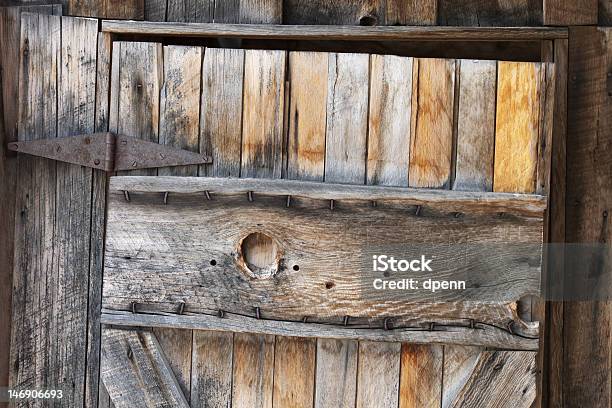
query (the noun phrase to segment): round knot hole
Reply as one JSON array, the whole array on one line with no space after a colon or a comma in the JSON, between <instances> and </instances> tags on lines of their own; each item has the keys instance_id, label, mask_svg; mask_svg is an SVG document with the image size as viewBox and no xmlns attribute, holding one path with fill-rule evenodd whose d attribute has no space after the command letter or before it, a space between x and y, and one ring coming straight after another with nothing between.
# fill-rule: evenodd
<instances>
[{"instance_id":1,"label":"round knot hole","mask_svg":"<svg viewBox=\"0 0 612 408\"><path fill-rule=\"evenodd\" d=\"M280 250L274 239L264 233L254 232L243 238L239 244L238 251L238 261L239 265L251 278L264 279L272 277L277 273L280 260Z\"/></svg>"}]
</instances>

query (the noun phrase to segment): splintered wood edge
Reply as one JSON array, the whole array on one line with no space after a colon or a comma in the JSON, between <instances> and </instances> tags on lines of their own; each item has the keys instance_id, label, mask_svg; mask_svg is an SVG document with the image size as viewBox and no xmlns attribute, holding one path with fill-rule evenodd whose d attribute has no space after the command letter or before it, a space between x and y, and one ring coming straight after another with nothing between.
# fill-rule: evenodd
<instances>
[{"instance_id":1,"label":"splintered wood edge","mask_svg":"<svg viewBox=\"0 0 612 408\"><path fill-rule=\"evenodd\" d=\"M270 196L286 196L325 200L379 201L377 200L404 201L413 205L456 205L484 212L497 213L505 212L512 214L542 219L547 206L547 198L541 195L481 192L466 192L447 190L435 190L374 186L351 185L284 180L183 177L111 176L109 187L110 191L121 191L147 193L192 194L230 195L235 194L260 194Z\"/></svg>"},{"instance_id":2,"label":"splintered wood edge","mask_svg":"<svg viewBox=\"0 0 612 408\"><path fill-rule=\"evenodd\" d=\"M432 343L480 346L498 349L514 350L537 351L540 339L513 334L506 330L488 324L476 324L475 328L455 326L446 326L432 330L421 328L402 328L386 330L382 329L341 327L325 324L256 319L228 313L221 317L202 314L186 314L182 315L134 313L120 310L102 309L101 324L132 327L176 328L180 329L226 331L240 333L275 335L294 337L309 337L339 339L350 339L385 342L404 342L424 344Z\"/></svg>"},{"instance_id":3,"label":"splintered wood edge","mask_svg":"<svg viewBox=\"0 0 612 408\"><path fill-rule=\"evenodd\" d=\"M564 39L568 38L568 29L558 27L424 27L416 26L337 26L303 25L232 24L140 22L130 21L103 20L102 25L102 31L117 34L138 34L172 36L215 37L265 39L287 39L298 40L303 39L360 41L365 40L384 41L395 40L454 40L475 41L479 40L488 41L529 41Z\"/></svg>"}]
</instances>

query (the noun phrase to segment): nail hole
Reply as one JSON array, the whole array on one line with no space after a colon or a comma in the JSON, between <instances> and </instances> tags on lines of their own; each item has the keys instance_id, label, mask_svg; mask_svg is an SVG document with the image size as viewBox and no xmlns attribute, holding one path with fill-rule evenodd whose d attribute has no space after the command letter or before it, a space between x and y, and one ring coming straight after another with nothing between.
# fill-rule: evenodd
<instances>
[{"instance_id":1,"label":"nail hole","mask_svg":"<svg viewBox=\"0 0 612 408\"><path fill-rule=\"evenodd\" d=\"M217 261L215 259L211 259L213 260L210 260L210 264L211 266L215 266L217 265Z\"/></svg>"},{"instance_id":2,"label":"nail hole","mask_svg":"<svg viewBox=\"0 0 612 408\"><path fill-rule=\"evenodd\" d=\"M300 269L299 265L294 265L293 268L294 271L299 271Z\"/></svg>"},{"instance_id":3,"label":"nail hole","mask_svg":"<svg viewBox=\"0 0 612 408\"><path fill-rule=\"evenodd\" d=\"M364 15L366 16L362 16L359 20L359 25L362 26L373 26L377 24L377 19L375 16L371 15Z\"/></svg>"},{"instance_id":4,"label":"nail hole","mask_svg":"<svg viewBox=\"0 0 612 408\"><path fill-rule=\"evenodd\" d=\"M333 288L336 285L332 282L327 282L325 285L326 289L328 289L328 290Z\"/></svg>"}]
</instances>

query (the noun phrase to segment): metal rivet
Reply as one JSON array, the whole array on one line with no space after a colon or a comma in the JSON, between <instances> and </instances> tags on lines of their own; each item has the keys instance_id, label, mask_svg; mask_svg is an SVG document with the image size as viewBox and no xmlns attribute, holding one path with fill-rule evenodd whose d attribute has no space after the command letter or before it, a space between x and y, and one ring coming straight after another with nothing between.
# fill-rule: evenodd
<instances>
[{"instance_id":1,"label":"metal rivet","mask_svg":"<svg viewBox=\"0 0 612 408\"><path fill-rule=\"evenodd\" d=\"M335 206L335 202L334 200L330 200L330 209L333 210L334 210Z\"/></svg>"},{"instance_id":2,"label":"metal rivet","mask_svg":"<svg viewBox=\"0 0 612 408\"><path fill-rule=\"evenodd\" d=\"M256 316L257 319L261 319L261 312L259 307L257 307L255 308Z\"/></svg>"},{"instance_id":3,"label":"metal rivet","mask_svg":"<svg viewBox=\"0 0 612 408\"><path fill-rule=\"evenodd\" d=\"M308 323L308 318L309 318L308 316L304 316L302 320L303 323Z\"/></svg>"},{"instance_id":4,"label":"metal rivet","mask_svg":"<svg viewBox=\"0 0 612 408\"><path fill-rule=\"evenodd\" d=\"M507 325L507 328L510 333L510 334L514 334L513 330L513 326L514 322L513 320L510 320Z\"/></svg>"},{"instance_id":5,"label":"metal rivet","mask_svg":"<svg viewBox=\"0 0 612 408\"><path fill-rule=\"evenodd\" d=\"M422 209L421 205L417 205L415 212L416 217L417 216L420 216L421 210Z\"/></svg>"},{"instance_id":6,"label":"metal rivet","mask_svg":"<svg viewBox=\"0 0 612 408\"><path fill-rule=\"evenodd\" d=\"M248 191L247 196L249 202L253 202L253 195L252 191Z\"/></svg>"},{"instance_id":7,"label":"metal rivet","mask_svg":"<svg viewBox=\"0 0 612 408\"><path fill-rule=\"evenodd\" d=\"M343 323L344 326L347 326L349 322L349 316L347 315L348 316L344 316Z\"/></svg>"},{"instance_id":8,"label":"metal rivet","mask_svg":"<svg viewBox=\"0 0 612 408\"><path fill-rule=\"evenodd\" d=\"M210 191L205 191L205 195L207 199L207 200L211 200L211 196L209 192Z\"/></svg>"},{"instance_id":9,"label":"metal rivet","mask_svg":"<svg viewBox=\"0 0 612 408\"><path fill-rule=\"evenodd\" d=\"M137 313L136 309L137 303L135 302L131 302L131 310L133 314Z\"/></svg>"},{"instance_id":10,"label":"metal rivet","mask_svg":"<svg viewBox=\"0 0 612 408\"><path fill-rule=\"evenodd\" d=\"M180 304L179 302L179 306L178 313L179 315L183 315L185 307L185 302L181 302Z\"/></svg>"},{"instance_id":11,"label":"metal rivet","mask_svg":"<svg viewBox=\"0 0 612 408\"><path fill-rule=\"evenodd\" d=\"M130 196L128 191L126 190L123 191L125 200L128 202L130 201Z\"/></svg>"},{"instance_id":12,"label":"metal rivet","mask_svg":"<svg viewBox=\"0 0 612 408\"><path fill-rule=\"evenodd\" d=\"M391 326L390 325L390 320L392 319L388 317L384 319L383 324L384 330L390 330Z\"/></svg>"},{"instance_id":13,"label":"metal rivet","mask_svg":"<svg viewBox=\"0 0 612 408\"><path fill-rule=\"evenodd\" d=\"M430 322L429 325L429 331L435 331L435 322Z\"/></svg>"},{"instance_id":14,"label":"metal rivet","mask_svg":"<svg viewBox=\"0 0 612 408\"><path fill-rule=\"evenodd\" d=\"M224 318L225 316L225 312L223 310L219 310L217 316L220 318Z\"/></svg>"},{"instance_id":15,"label":"metal rivet","mask_svg":"<svg viewBox=\"0 0 612 408\"><path fill-rule=\"evenodd\" d=\"M164 198L163 200L165 205L167 204L168 200L169 192L165 192L164 194Z\"/></svg>"},{"instance_id":16,"label":"metal rivet","mask_svg":"<svg viewBox=\"0 0 612 408\"><path fill-rule=\"evenodd\" d=\"M286 207L289 208L291 204L291 197L292 196L288 195L286 201Z\"/></svg>"}]
</instances>

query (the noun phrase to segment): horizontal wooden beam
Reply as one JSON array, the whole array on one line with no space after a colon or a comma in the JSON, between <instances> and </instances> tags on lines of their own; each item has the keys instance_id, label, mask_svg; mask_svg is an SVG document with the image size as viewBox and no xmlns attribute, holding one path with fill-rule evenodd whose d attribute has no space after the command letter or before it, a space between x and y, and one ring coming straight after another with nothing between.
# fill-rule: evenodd
<instances>
[{"instance_id":1,"label":"horizontal wooden beam","mask_svg":"<svg viewBox=\"0 0 612 408\"><path fill-rule=\"evenodd\" d=\"M420 205L442 210L484 213L505 213L520 216L542 218L547 205L546 197L539 195L504 193L476 192L372 186L338 184L283 180L259 179L204 178L194 177L164 177L125 176L121 177L111 177L109 190L148 193L163 193L231 195L252 193L270 196L287 196L320 200L377 201L402 201L409 205Z\"/></svg>"},{"instance_id":2,"label":"horizontal wooden beam","mask_svg":"<svg viewBox=\"0 0 612 408\"><path fill-rule=\"evenodd\" d=\"M117 34L168 36L193 37L212 37L281 40L314 40L359 41L369 40L373 41L440 40L484 41L518 41L568 39L568 30L563 28L533 27L518 28L514 27L438 27L404 26L334 26L300 25L228 24L141 22L105 20L102 24L102 31Z\"/></svg>"},{"instance_id":3,"label":"horizontal wooden beam","mask_svg":"<svg viewBox=\"0 0 612 408\"><path fill-rule=\"evenodd\" d=\"M373 341L419 343L424 344L439 343L443 344L476 345L498 349L519 350L538 350L538 339L514 335L504 329L491 325L476 323L471 328L468 321L464 322L464 327L457 325L442 325L419 328L402 328L386 330L382 328L356 328L324 324L256 319L240 315L226 313L223 317L203 314L186 314L182 315L162 314L134 313L119 310L103 309L101 320L103 324L132 327L147 327L226 331L242 333L267 334L294 337L309 337L343 339L355 339Z\"/></svg>"}]
</instances>

